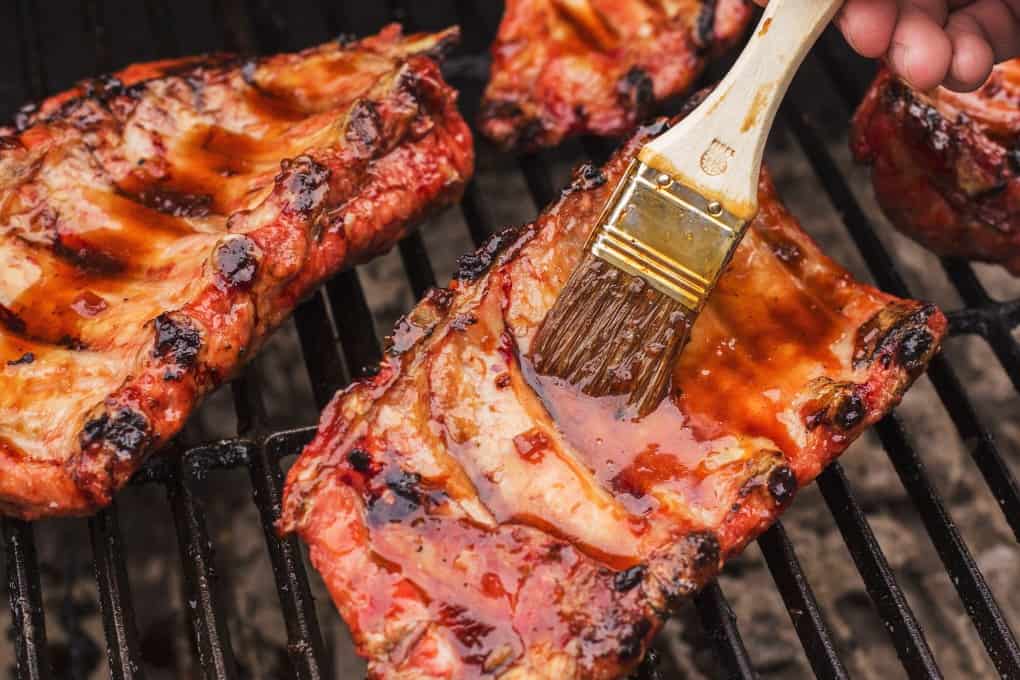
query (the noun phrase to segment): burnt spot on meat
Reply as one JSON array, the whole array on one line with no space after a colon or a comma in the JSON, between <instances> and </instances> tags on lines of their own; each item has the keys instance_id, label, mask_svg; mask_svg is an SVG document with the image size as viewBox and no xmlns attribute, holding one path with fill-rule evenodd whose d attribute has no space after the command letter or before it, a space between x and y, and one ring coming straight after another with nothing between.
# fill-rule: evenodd
<instances>
[{"instance_id":1,"label":"burnt spot on meat","mask_svg":"<svg viewBox=\"0 0 1020 680\"><path fill-rule=\"evenodd\" d=\"M492 100L483 102L480 111L480 117L483 121L489 119L501 119L514 120L524 116L524 111L517 102L510 100Z\"/></svg>"},{"instance_id":2,"label":"burnt spot on meat","mask_svg":"<svg viewBox=\"0 0 1020 680\"><path fill-rule=\"evenodd\" d=\"M786 464L774 467L768 477L767 486L769 493L778 505L784 506L793 500L794 495L798 489L798 483L793 470Z\"/></svg>"},{"instance_id":3,"label":"burnt spot on meat","mask_svg":"<svg viewBox=\"0 0 1020 680\"><path fill-rule=\"evenodd\" d=\"M399 468L387 470L384 477L385 488L390 493L385 493L383 489L373 487L368 505L369 513L369 521L377 525L400 522L417 511L422 506L424 499L421 487L421 476L416 473L408 472Z\"/></svg>"},{"instance_id":4,"label":"burnt spot on meat","mask_svg":"<svg viewBox=\"0 0 1020 680\"><path fill-rule=\"evenodd\" d=\"M511 375L507 372L502 372L496 376L495 380L495 384L498 389L504 389L510 386L512 380Z\"/></svg>"},{"instance_id":5,"label":"burnt spot on meat","mask_svg":"<svg viewBox=\"0 0 1020 680\"><path fill-rule=\"evenodd\" d=\"M935 350L933 337L927 327L927 322L936 309L932 304L914 306L902 303L892 303L882 309L860 327L856 333L853 360L854 369L870 366L877 360L887 369L894 361L901 367L910 372L920 369Z\"/></svg>"},{"instance_id":6,"label":"burnt spot on meat","mask_svg":"<svg viewBox=\"0 0 1020 680\"><path fill-rule=\"evenodd\" d=\"M375 155L382 139L383 125L381 117L375 104L367 100L360 100L354 104L349 114L345 134L345 138L359 158L369 158Z\"/></svg>"},{"instance_id":7,"label":"burnt spot on meat","mask_svg":"<svg viewBox=\"0 0 1020 680\"><path fill-rule=\"evenodd\" d=\"M693 38L700 54L706 52L713 46L715 40L715 26L717 6L717 0L703 0L702 6L697 18Z\"/></svg>"},{"instance_id":8,"label":"burnt spot on meat","mask_svg":"<svg viewBox=\"0 0 1020 680\"><path fill-rule=\"evenodd\" d=\"M631 590L641 583L644 578L647 568L643 565L637 565L628 569L616 573L613 580L613 587L618 592L626 592Z\"/></svg>"},{"instance_id":9,"label":"burnt spot on meat","mask_svg":"<svg viewBox=\"0 0 1020 680\"><path fill-rule=\"evenodd\" d=\"M30 352L26 352L17 359L8 361L7 364L9 366L28 365L33 363L35 361L35 357L34 353Z\"/></svg>"},{"instance_id":10,"label":"burnt spot on meat","mask_svg":"<svg viewBox=\"0 0 1020 680\"><path fill-rule=\"evenodd\" d=\"M337 46L341 48L346 48L358 42L358 37L356 34L348 33L340 33L335 39Z\"/></svg>"},{"instance_id":11,"label":"burnt spot on meat","mask_svg":"<svg viewBox=\"0 0 1020 680\"><path fill-rule=\"evenodd\" d=\"M503 252L521 236L524 227L516 226L504 229L488 238L474 253L465 254L457 259L458 269L454 277L462 281L475 281L489 270Z\"/></svg>"},{"instance_id":12,"label":"burnt spot on meat","mask_svg":"<svg viewBox=\"0 0 1020 680\"><path fill-rule=\"evenodd\" d=\"M865 404L855 391L849 393L839 402L833 417L833 424L843 430L849 430L861 423L865 416Z\"/></svg>"},{"instance_id":13,"label":"burnt spot on meat","mask_svg":"<svg viewBox=\"0 0 1020 680\"><path fill-rule=\"evenodd\" d=\"M623 103L625 107L635 112L638 118L643 118L650 112L655 100L653 81L647 71L635 65L621 78L617 85L617 94Z\"/></svg>"},{"instance_id":14,"label":"burnt spot on meat","mask_svg":"<svg viewBox=\"0 0 1020 680\"><path fill-rule=\"evenodd\" d=\"M276 177L276 182L283 185L291 195L286 211L307 215L321 206L325 199L328 188L327 182L330 176L329 169L318 163L308 156L303 155L294 159L281 162L281 173Z\"/></svg>"},{"instance_id":15,"label":"burnt spot on meat","mask_svg":"<svg viewBox=\"0 0 1020 680\"><path fill-rule=\"evenodd\" d=\"M719 566L721 549L717 536L710 532L691 532L673 545L663 549L650 560L647 567L650 578L644 581L644 587L653 602L659 601L668 606L673 605L681 599L691 595L716 576Z\"/></svg>"},{"instance_id":16,"label":"burnt spot on meat","mask_svg":"<svg viewBox=\"0 0 1020 680\"><path fill-rule=\"evenodd\" d=\"M14 117L15 128L19 133L25 130L32 124L35 115L38 110L38 104L34 103L28 103L19 108Z\"/></svg>"},{"instance_id":17,"label":"burnt spot on meat","mask_svg":"<svg viewBox=\"0 0 1020 680\"><path fill-rule=\"evenodd\" d=\"M934 339L927 327L915 327L904 333L899 346L898 355L901 363L908 371L912 371L924 365L934 342Z\"/></svg>"},{"instance_id":18,"label":"burnt spot on meat","mask_svg":"<svg viewBox=\"0 0 1020 680\"><path fill-rule=\"evenodd\" d=\"M859 393L860 386L852 382L837 382L824 377L816 379L811 388L816 394L805 406L805 426L810 431L822 425L827 425L843 432L851 430L863 422L867 414L866 405Z\"/></svg>"},{"instance_id":19,"label":"burnt spot on meat","mask_svg":"<svg viewBox=\"0 0 1020 680\"><path fill-rule=\"evenodd\" d=\"M189 368L195 364L202 344L200 332L188 317L171 313L163 313L154 320L155 335L153 356L168 359L181 368Z\"/></svg>"},{"instance_id":20,"label":"burnt spot on meat","mask_svg":"<svg viewBox=\"0 0 1020 680\"><path fill-rule=\"evenodd\" d=\"M791 241L776 241L771 244L772 251L781 262L790 265L795 265L800 263L803 258L803 253L798 244Z\"/></svg>"},{"instance_id":21,"label":"burnt spot on meat","mask_svg":"<svg viewBox=\"0 0 1020 680\"><path fill-rule=\"evenodd\" d=\"M87 349L87 345L80 339L67 334L65 334L57 340L56 344L69 350L74 351L81 351Z\"/></svg>"},{"instance_id":22,"label":"burnt spot on meat","mask_svg":"<svg viewBox=\"0 0 1020 680\"><path fill-rule=\"evenodd\" d=\"M1020 147L1014 147L1006 151L1006 157L1010 170L1016 175L1020 175Z\"/></svg>"},{"instance_id":23,"label":"burnt spot on meat","mask_svg":"<svg viewBox=\"0 0 1020 680\"><path fill-rule=\"evenodd\" d=\"M605 185L608 180L605 174L600 167L592 163L585 162L578 166L573 173L573 178L570 185L562 191L562 196L567 196L573 193L581 191L589 191Z\"/></svg>"},{"instance_id":24,"label":"burnt spot on meat","mask_svg":"<svg viewBox=\"0 0 1020 680\"><path fill-rule=\"evenodd\" d=\"M389 471L386 476L386 486L398 496L417 505L421 503L421 493L419 488L421 481L421 476L416 473L410 473L401 469Z\"/></svg>"},{"instance_id":25,"label":"burnt spot on meat","mask_svg":"<svg viewBox=\"0 0 1020 680\"><path fill-rule=\"evenodd\" d=\"M478 323L478 319L474 314L467 313L458 315L450 322L450 326L454 331L462 332L466 330L470 327Z\"/></svg>"},{"instance_id":26,"label":"burnt spot on meat","mask_svg":"<svg viewBox=\"0 0 1020 680\"><path fill-rule=\"evenodd\" d=\"M135 194L133 198L147 207L162 213L178 217L206 217L211 213L212 203L212 196L208 194L192 194L176 192L164 189L150 189Z\"/></svg>"},{"instance_id":27,"label":"burnt spot on meat","mask_svg":"<svg viewBox=\"0 0 1020 680\"><path fill-rule=\"evenodd\" d=\"M643 650L647 636L652 631L653 625L648 619L642 618L633 624L628 632L619 639L619 659L623 664L639 658Z\"/></svg>"},{"instance_id":28,"label":"burnt spot on meat","mask_svg":"<svg viewBox=\"0 0 1020 680\"><path fill-rule=\"evenodd\" d=\"M258 59L247 59L240 68L240 72L243 80L247 85L254 87L258 87L255 76L258 66Z\"/></svg>"},{"instance_id":29,"label":"burnt spot on meat","mask_svg":"<svg viewBox=\"0 0 1020 680\"><path fill-rule=\"evenodd\" d=\"M79 442L83 450L93 446L109 445L119 458L129 458L141 451L149 438L149 423L146 417L137 410L125 407L112 414L105 413L85 423L79 437Z\"/></svg>"},{"instance_id":30,"label":"burnt spot on meat","mask_svg":"<svg viewBox=\"0 0 1020 680\"><path fill-rule=\"evenodd\" d=\"M368 451L364 449L355 447L349 452L347 459L353 469L360 474L370 474L372 470L372 458Z\"/></svg>"},{"instance_id":31,"label":"burnt spot on meat","mask_svg":"<svg viewBox=\"0 0 1020 680\"><path fill-rule=\"evenodd\" d=\"M217 278L224 288L245 291L251 288L257 275L258 263L255 243L248 238L242 236L227 239L216 249L214 260Z\"/></svg>"},{"instance_id":32,"label":"burnt spot on meat","mask_svg":"<svg viewBox=\"0 0 1020 680\"><path fill-rule=\"evenodd\" d=\"M83 85L84 96L90 98L95 98L101 101L105 101L112 98L124 95L126 93L126 89L122 81L117 77L110 75L100 75L100 76L86 80Z\"/></svg>"}]
</instances>

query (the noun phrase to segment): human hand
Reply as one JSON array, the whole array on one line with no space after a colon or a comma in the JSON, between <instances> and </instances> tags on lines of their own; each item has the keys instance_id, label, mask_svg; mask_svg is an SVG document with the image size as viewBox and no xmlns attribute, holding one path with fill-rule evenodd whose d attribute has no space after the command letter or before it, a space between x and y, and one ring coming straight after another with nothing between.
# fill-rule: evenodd
<instances>
[{"instance_id":1,"label":"human hand","mask_svg":"<svg viewBox=\"0 0 1020 680\"><path fill-rule=\"evenodd\" d=\"M967 91L977 89L987 78L994 64L1020 55L1020 0L848 0L835 21L853 49L863 56L871 58L884 57L894 71L917 89L926 90L942 85L952 90ZM767 4L767 0L754 0L761 5Z\"/></svg>"}]
</instances>

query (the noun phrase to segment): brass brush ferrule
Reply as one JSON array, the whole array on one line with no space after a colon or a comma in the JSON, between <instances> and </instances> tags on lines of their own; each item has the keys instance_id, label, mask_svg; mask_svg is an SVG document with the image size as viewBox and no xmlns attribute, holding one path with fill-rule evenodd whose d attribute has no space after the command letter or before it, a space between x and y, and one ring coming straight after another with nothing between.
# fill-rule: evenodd
<instances>
[{"instance_id":1,"label":"brass brush ferrule","mask_svg":"<svg viewBox=\"0 0 1020 680\"><path fill-rule=\"evenodd\" d=\"M598 227L589 239L588 247L594 256L644 281L695 313L700 311L729 261L747 226L747 221L730 214L718 201L713 201L686 187L672 177L638 160L633 160L602 214Z\"/></svg>"}]
</instances>

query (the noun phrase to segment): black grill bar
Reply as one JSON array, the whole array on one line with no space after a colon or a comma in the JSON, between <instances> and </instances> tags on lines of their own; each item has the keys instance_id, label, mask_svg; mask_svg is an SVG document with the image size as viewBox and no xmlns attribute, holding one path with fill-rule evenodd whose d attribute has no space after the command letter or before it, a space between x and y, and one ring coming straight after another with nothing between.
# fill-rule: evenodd
<instances>
[{"instance_id":1,"label":"black grill bar","mask_svg":"<svg viewBox=\"0 0 1020 680\"><path fill-rule=\"evenodd\" d=\"M184 610L189 620L193 646L201 670L205 677L236 680L238 676L225 616L227 610L220 606L215 589L216 573L213 561L213 548L199 503L188 483L192 467L190 458L186 455L181 458L181 462L168 489L176 529L181 560L184 590Z\"/></svg>"},{"instance_id":2,"label":"black grill bar","mask_svg":"<svg viewBox=\"0 0 1020 680\"><path fill-rule=\"evenodd\" d=\"M115 503L89 520L95 574L105 636L107 643L107 655L111 680L140 680L144 678L130 586L126 568L127 562L117 516L117 508Z\"/></svg>"},{"instance_id":3,"label":"black grill bar","mask_svg":"<svg viewBox=\"0 0 1020 680\"><path fill-rule=\"evenodd\" d=\"M758 544L780 592L816 677L834 680L848 680L848 675L839 657L827 623L797 558L794 548L781 522L778 522L759 538Z\"/></svg>"},{"instance_id":4,"label":"black grill bar","mask_svg":"<svg viewBox=\"0 0 1020 680\"><path fill-rule=\"evenodd\" d=\"M45 621L32 524L23 521L4 518L2 527L6 557L6 567L17 670L19 680L43 680L52 676L46 640Z\"/></svg>"},{"instance_id":5,"label":"black grill bar","mask_svg":"<svg viewBox=\"0 0 1020 680\"><path fill-rule=\"evenodd\" d=\"M842 535L878 613L890 634L894 646L910 678L918 680L943 678L920 627L895 578L862 510L853 496L841 465L833 462L818 479L818 485Z\"/></svg>"},{"instance_id":6,"label":"black grill bar","mask_svg":"<svg viewBox=\"0 0 1020 680\"><path fill-rule=\"evenodd\" d=\"M419 232L415 232L402 240L398 246L404 268L407 274L415 299L420 299L430 289L438 284L422 238Z\"/></svg>"},{"instance_id":7,"label":"black grill bar","mask_svg":"<svg viewBox=\"0 0 1020 680\"><path fill-rule=\"evenodd\" d=\"M298 539L292 535L281 539L274 527L281 514L282 505L283 477L278 460L271 452L275 447L275 441L264 439L266 416L262 397L262 379L253 365L245 373L242 379L235 382L235 402L237 413L248 415L246 427L240 428L238 433L263 442L253 448L248 467L251 480L253 501L258 508L277 589L287 635L287 650L295 676L301 680L316 680L331 676L325 670L328 666L318 622Z\"/></svg>"},{"instance_id":8,"label":"black grill bar","mask_svg":"<svg viewBox=\"0 0 1020 680\"><path fill-rule=\"evenodd\" d=\"M1020 648L1009 625L1005 620L985 580L926 473L920 457L909 442L899 419L893 414L877 425L876 429L889 458L911 498L954 585L993 663L1003 677L1020 677Z\"/></svg>"},{"instance_id":9,"label":"black grill bar","mask_svg":"<svg viewBox=\"0 0 1020 680\"><path fill-rule=\"evenodd\" d=\"M736 617L718 585L713 582L702 590L695 598L695 604L703 630L712 642L723 671L723 676L728 680L756 680L758 676L739 632Z\"/></svg>"}]
</instances>

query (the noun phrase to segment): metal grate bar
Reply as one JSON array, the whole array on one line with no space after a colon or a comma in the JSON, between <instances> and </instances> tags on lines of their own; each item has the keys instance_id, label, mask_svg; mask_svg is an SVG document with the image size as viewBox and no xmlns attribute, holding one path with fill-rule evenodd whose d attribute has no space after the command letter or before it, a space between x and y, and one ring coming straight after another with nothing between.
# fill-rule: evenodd
<instances>
[{"instance_id":1,"label":"metal grate bar","mask_svg":"<svg viewBox=\"0 0 1020 680\"><path fill-rule=\"evenodd\" d=\"M117 516L116 502L89 520L89 526L95 572L107 649L107 656L111 680L140 680L144 678L130 586L126 568L127 563Z\"/></svg>"},{"instance_id":2,"label":"metal grate bar","mask_svg":"<svg viewBox=\"0 0 1020 680\"><path fill-rule=\"evenodd\" d=\"M318 407L324 407L336 392L350 381L350 374L336 339L335 332L328 315L325 290L319 288L310 299L298 306L294 315L297 330L308 375L312 385L315 401Z\"/></svg>"},{"instance_id":3,"label":"metal grate bar","mask_svg":"<svg viewBox=\"0 0 1020 680\"><path fill-rule=\"evenodd\" d=\"M1020 318L1011 319L1006 315L1016 309L1020 309L1020 300L1009 303L999 303L994 301L980 282L973 268L967 263L957 259L947 258L942 261L943 268L968 308L975 308L983 312L983 323L974 331L984 337L1013 383L1014 389L1020 392L1020 344L1013 337L1010 330L1020 322Z\"/></svg>"},{"instance_id":4,"label":"metal grate bar","mask_svg":"<svg viewBox=\"0 0 1020 680\"><path fill-rule=\"evenodd\" d=\"M287 652L296 677L302 680L314 680L328 676L325 650L298 540L294 535L282 540L274 528L282 510L283 476L278 461L270 453L272 446L269 442L264 442L253 450L248 467L252 485L252 498L259 512L287 633ZM261 396L262 381L258 372L251 366L242 379L236 381L235 397L236 411L248 415L246 427L239 429L239 433L260 440L266 420L265 408Z\"/></svg>"},{"instance_id":5,"label":"metal grate bar","mask_svg":"<svg viewBox=\"0 0 1020 680\"><path fill-rule=\"evenodd\" d=\"M415 231L400 242L398 246L404 268L416 299L422 298L427 291L437 285L436 277L427 253L423 239L420 233Z\"/></svg>"},{"instance_id":6,"label":"metal grate bar","mask_svg":"<svg viewBox=\"0 0 1020 680\"><path fill-rule=\"evenodd\" d=\"M901 423L895 415L890 415L875 427L888 456L917 509L937 551L995 667L1004 678L1020 676L1020 649L1013 633L957 529L927 475L920 457L908 440Z\"/></svg>"},{"instance_id":7,"label":"metal grate bar","mask_svg":"<svg viewBox=\"0 0 1020 680\"><path fill-rule=\"evenodd\" d=\"M785 530L781 523L777 522L757 540L775 582L779 590L812 668L817 677L835 680L845 680L849 677L840 659L823 614L820 609Z\"/></svg>"},{"instance_id":8,"label":"metal grate bar","mask_svg":"<svg viewBox=\"0 0 1020 680\"><path fill-rule=\"evenodd\" d=\"M332 315L336 325L347 367L352 379L365 376L378 364L382 357L379 341L371 321L372 317L355 270L348 270L337 275L327 283L328 298Z\"/></svg>"},{"instance_id":9,"label":"metal grate bar","mask_svg":"<svg viewBox=\"0 0 1020 680\"><path fill-rule=\"evenodd\" d=\"M32 525L23 521L5 518L2 527L6 557L6 569L12 619L17 672L19 680L42 680L51 677L52 673L46 641L45 622Z\"/></svg>"},{"instance_id":10,"label":"metal grate bar","mask_svg":"<svg viewBox=\"0 0 1020 680\"><path fill-rule=\"evenodd\" d=\"M702 627L712 642L718 659L722 665L725 677L729 680L756 680L758 677L743 642L737 626L736 617L718 585L713 582L702 590L694 599L696 607Z\"/></svg>"},{"instance_id":11,"label":"metal grate bar","mask_svg":"<svg viewBox=\"0 0 1020 680\"><path fill-rule=\"evenodd\" d=\"M172 481L167 488L178 538L184 584L185 608L190 624L193 645L197 655L199 665L205 677L227 680L236 680L238 675L224 613L229 610L220 607L215 591L216 574L213 562L213 547L199 505L188 483L191 469L190 456L183 456Z\"/></svg>"},{"instance_id":12,"label":"metal grate bar","mask_svg":"<svg viewBox=\"0 0 1020 680\"><path fill-rule=\"evenodd\" d=\"M853 497L849 484L839 463L834 462L819 476L817 483L842 535L869 594L890 635L894 646L909 677L913 679L941 679L942 675L920 627L891 570L862 510Z\"/></svg>"},{"instance_id":13,"label":"metal grate bar","mask_svg":"<svg viewBox=\"0 0 1020 680\"><path fill-rule=\"evenodd\" d=\"M523 155L519 160L520 167L524 175L529 190L538 209L542 210L555 199L556 191L542 153Z\"/></svg>"},{"instance_id":14,"label":"metal grate bar","mask_svg":"<svg viewBox=\"0 0 1020 680\"><path fill-rule=\"evenodd\" d=\"M833 204L879 285L885 290L903 297L912 297L910 292L892 260L832 159L825 150L823 141L811 122L801 113L793 99L788 99L784 104L784 119L789 125ZM1004 513L1007 522L1020 541L1020 491L1015 478L1002 457L990 433L981 424L957 377L944 357L938 355L929 366L928 374L962 440L969 446L971 455Z\"/></svg>"},{"instance_id":15,"label":"metal grate bar","mask_svg":"<svg viewBox=\"0 0 1020 680\"><path fill-rule=\"evenodd\" d=\"M481 246L495 231L494 221L485 206L484 202L481 197L476 179L467 184L461 204L462 213L467 224L472 241L476 247Z\"/></svg>"}]
</instances>

